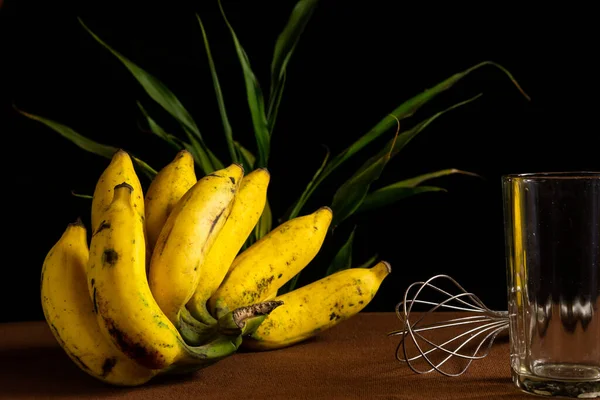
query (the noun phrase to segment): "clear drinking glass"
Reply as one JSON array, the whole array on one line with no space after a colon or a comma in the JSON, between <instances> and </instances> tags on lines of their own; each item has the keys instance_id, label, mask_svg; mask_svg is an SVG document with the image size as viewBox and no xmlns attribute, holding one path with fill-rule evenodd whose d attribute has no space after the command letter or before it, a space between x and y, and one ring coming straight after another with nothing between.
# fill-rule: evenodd
<instances>
[{"instance_id":1,"label":"clear drinking glass","mask_svg":"<svg viewBox=\"0 0 600 400\"><path fill-rule=\"evenodd\" d=\"M540 173L507 175L502 177L507 263L508 305L510 320L510 352L513 382L524 391L541 395L581 398L600 398L600 172L563 173Z\"/></svg>"}]
</instances>

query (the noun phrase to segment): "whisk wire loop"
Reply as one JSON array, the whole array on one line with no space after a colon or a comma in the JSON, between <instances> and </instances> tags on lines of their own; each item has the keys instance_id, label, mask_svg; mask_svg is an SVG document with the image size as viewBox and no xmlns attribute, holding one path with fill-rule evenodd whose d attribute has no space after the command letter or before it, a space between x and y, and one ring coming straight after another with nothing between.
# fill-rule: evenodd
<instances>
[{"instance_id":1,"label":"whisk wire loop","mask_svg":"<svg viewBox=\"0 0 600 400\"><path fill-rule=\"evenodd\" d=\"M426 281L412 283L405 292L403 300L395 306L396 314L403 323L403 329L391 332L388 336L402 336L396 350L396 360L407 363L413 372L421 374L436 371L446 376L458 376L463 374L474 360L482 359L488 355L497 336L508 329L508 312L490 310L476 295L465 290L458 282L448 275L441 274L432 277ZM421 326L421 322L435 311L443 309L466 312L472 312L477 314L435 322ZM440 344L436 344L433 340L427 338L422 333L449 328L457 328L463 326L470 328L452 337ZM418 299L421 292L428 288L447 297L445 300L437 302ZM441 368L453 357L468 361L458 372L450 372ZM455 295L431 283L437 279L444 279L452 283L461 292ZM414 304L432 306L415 321L411 323L410 318ZM409 358L406 343L408 337L419 354ZM427 370L420 370L413 365L415 361L423 359L431 368ZM466 346L480 337L480 340L472 352L462 351ZM440 362L435 362L430 356L439 351L444 357ZM412 289L418 287L413 298L409 299L409 295ZM424 342L432 348L424 349L420 343ZM448 346L463 340L454 349ZM452 301L459 304L450 304Z\"/></svg>"}]
</instances>

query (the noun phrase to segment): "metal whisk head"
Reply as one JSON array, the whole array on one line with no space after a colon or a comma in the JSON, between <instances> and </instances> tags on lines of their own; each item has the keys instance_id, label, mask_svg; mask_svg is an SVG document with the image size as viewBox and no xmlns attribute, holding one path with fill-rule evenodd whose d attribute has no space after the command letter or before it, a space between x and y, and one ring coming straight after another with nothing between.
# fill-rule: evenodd
<instances>
[{"instance_id":1,"label":"metal whisk head","mask_svg":"<svg viewBox=\"0 0 600 400\"><path fill-rule=\"evenodd\" d=\"M410 285L404 294L404 298L396 307L396 314L404 324L403 329L391 332L388 336L401 336L401 340L396 350L397 361L405 362L415 373L422 374L436 371L447 376L458 376L463 374L473 361L487 356L496 337L509 328L508 311L494 311L485 306L477 296L467 291L455 280L447 275L436 275L424 282L416 282ZM417 304L432 306L414 321L410 320L413 307ZM469 311L474 315L446 318L450 313L442 312L434 313L434 311ZM452 287L446 290L431 283L436 280L445 280ZM430 369L417 369L417 362L429 364ZM430 299L423 300L418 297L427 292L432 292ZM457 334L455 327L461 327L465 330ZM458 290L458 294L452 294L451 289ZM413 289L417 290L412 298L411 295Z\"/></svg>"}]
</instances>

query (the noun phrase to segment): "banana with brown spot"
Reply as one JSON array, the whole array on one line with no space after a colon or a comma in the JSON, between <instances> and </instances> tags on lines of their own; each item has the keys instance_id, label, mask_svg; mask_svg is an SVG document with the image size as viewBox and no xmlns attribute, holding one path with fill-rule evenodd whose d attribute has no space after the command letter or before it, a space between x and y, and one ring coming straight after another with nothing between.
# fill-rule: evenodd
<instances>
[{"instance_id":1,"label":"banana with brown spot","mask_svg":"<svg viewBox=\"0 0 600 400\"><path fill-rule=\"evenodd\" d=\"M260 168L251 172L242 178L230 215L209 252L205 262L206 267L202 270L196 290L187 305L188 310L198 320L207 324L213 324L216 320L212 317L207 308L207 303L210 298L219 287L240 250L257 223L264 210L270 177L268 170L264 168Z\"/></svg>"},{"instance_id":2,"label":"banana with brown spot","mask_svg":"<svg viewBox=\"0 0 600 400\"><path fill-rule=\"evenodd\" d=\"M127 182L115 186L113 200L103 215L100 227L93 234L90 247L90 256L87 266L87 284L102 335L122 352L139 364L151 369L162 369L174 366L191 366L195 369L211 364L235 352L239 345L239 338L220 335L216 335L214 340L202 346L192 347L186 345L176 328L162 311L151 293L145 273L145 246L142 223L133 205L133 189ZM234 321L241 327L240 321Z\"/></svg>"},{"instance_id":3,"label":"banana with brown spot","mask_svg":"<svg viewBox=\"0 0 600 400\"><path fill-rule=\"evenodd\" d=\"M325 238L332 219L332 210L328 207L321 207L313 213L297 217L283 223L271 231L236 257L221 285L208 301L209 309L212 315L217 318L234 309L263 301L309 264L319 251Z\"/></svg>"},{"instance_id":4,"label":"banana with brown spot","mask_svg":"<svg viewBox=\"0 0 600 400\"><path fill-rule=\"evenodd\" d=\"M275 298L274 301L282 301L283 305L278 308L265 318L258 328L243 340L242 346L248 349L258 351L282 348L298 343L334 326L358 313L373 299L382 282L392 272L389 263L382 261L370 268L353 268L340 271L302 287Z\"/></svg>"},{"instance_id":5,"label":"banana with brown spot","mask_svg":"<svg viewBox=\"0 0 600 400\"><path fill-rule=\"evenodd\" d=\"M149 284L153 295L161 309L178 329L181 322L181 313L192 296L207 265L205 263L209 252L229 216L244 172L240 164L232 164L228 167L214 172L201 178L179 201L169 216L160 234L150 261Z\"/></svg>"},{"instance_id":6,"label":"banana with brown spot","mask_svg":"<svg viewBox=\"0 0 600 400\"><path fill-rule=\"evenodd\" d=\"M107 207L112 201L114 194L113 190L116 185L125 182L133 188L135 193L133 196L133 205L137 213L145 220L145 209L143 191L138 177L135 171L131 158L128 153L123 150L119 149L113 156L110 163L101 175L96 184L93 196L91 208L91 232L95 231L101 221L102 215Z\"/></svg>"},{"instance_id":7,"label":"banana with brown spot","mask_svg":"<svg viewBox=\"0 0 600 400\"><path fill-rule=\"evenodd\" d=\"M108 384L123 386L135 386L145 383L158 374L157 370L148 369L136 363L113 346L103 335L98 324L86 282L86 267L89 257L86 229L79 220L77 223L69 224L58 241L47 254L42 268L41 287L42 306L45 318L55 338L66 353L81 370L93 377Z\"/></svg>"},{"instance_id":8,"label":"banana with brown spot","mask_svg":"<svg viewBox=\"0 0 600 400\"><path fill-rule=\"evenodd\" d=\"M148 254L152 253L161 231L169 215L177 203L185 194L197 181L194 166L194 160L190 152L186 150L180 150L173 160L158 172L149 186L145 196L145 218L146 222Z\"/></svg>"}]
</instances>

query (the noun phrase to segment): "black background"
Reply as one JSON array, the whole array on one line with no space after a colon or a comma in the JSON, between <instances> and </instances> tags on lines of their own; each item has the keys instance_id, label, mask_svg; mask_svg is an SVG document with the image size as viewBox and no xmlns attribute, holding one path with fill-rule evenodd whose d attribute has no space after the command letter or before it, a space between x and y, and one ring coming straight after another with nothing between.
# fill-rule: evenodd
<instances>
[{"instance_id":1,"label":"black background","mask_svg":"<svg viewBox=\"0 0 600 400\"><path fill-rule=\"evenodd\" d=\"M286 89L272 145L270 201L277 217L298 196L322 160L324 143L335 155L402 102L442 80L481 61L493 60L508 68L533 100L528 103L500 71L489 66L474 73L405 122L408 126L452 104L482 92L484 97L437 120L406 147L389 165L375 187L419 174L454 167L479 174L484 179L455 175L430 182L448 189L447 193L423 194L346 222L328 243L337 246L357 223L354 258L357 265L376 253L394 267L367 311L392 311L410 283L440 273L450 274L492 308L506 308L504 244L500 178L504 173L569 170L599 170L597 106L598 72L596 30L590 10L547 6L526 9L497 4L440 6L435 3L321 1L289 65ZM71 190L92 194L96 180L109 161L81 150L51 130L16 113L12 106L57 120L98 141L131 150L158 169L174 156L172 149L144 131L136 100L155 113L159 111L122 64L90 37L78 23L77 16L107 42L168 85L194 117L210 146L225 160L227 156L207 62L194 12L199 12L205 22L236 138L252 149L254 145L241 70L216 2L137 4L128 11L133 2L72 3L56 1L7 0L0 9L0 115L3 150L2 183L3 254L0 277L0 320L9 321L43 319L39 297L39 274L44 257L69 222L81 216L89 219L89 200L72 197ZM274 44L295 2L291 1L223 1L225 9L264 89L268 89L269 67ZM305 212L329 203L336 186L391 136L360 153L328 181L306 207ZM324 254L306 269L300 283L315 279L322 273ZM169 128L172 120L160 113L159 122Z\"/></svg>"}]
</instances>

